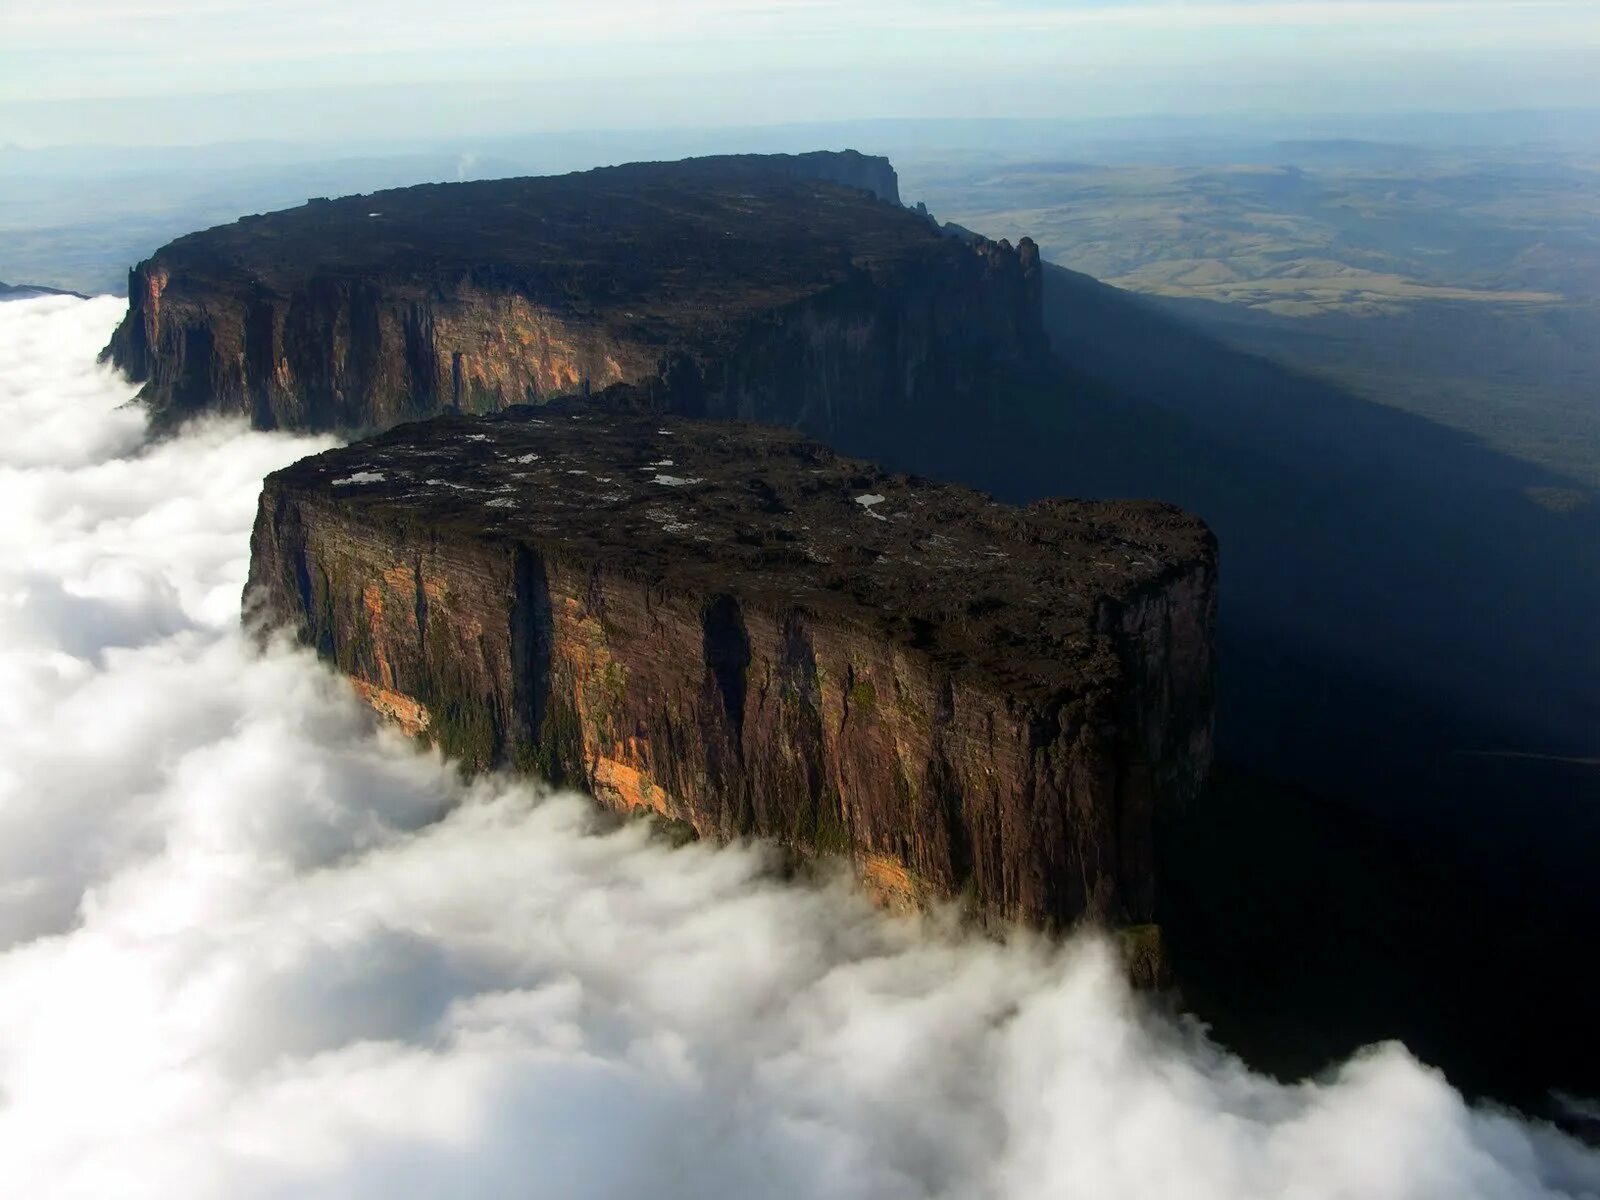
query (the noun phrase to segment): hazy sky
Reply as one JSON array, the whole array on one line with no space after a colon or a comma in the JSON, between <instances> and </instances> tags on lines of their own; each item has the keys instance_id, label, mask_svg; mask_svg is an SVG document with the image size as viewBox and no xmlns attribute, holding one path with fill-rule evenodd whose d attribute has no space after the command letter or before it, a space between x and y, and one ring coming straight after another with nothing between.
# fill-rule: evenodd
<instances>
[{"instance_id":1,"label":"hazy sky","mask_svg":"<svg viewBox=\"0 0 1600 1200\"><path fill-rule=\"evenodd\" d=\"M1600 105L1600 3L1595 0L836 0L582 0L270 0L8 0L0 6L0 138L31 144L105 139L177 142L237 135L363 135L403 129L420 134L674 125L745 124L883 116L1088 116L1158 112L1448 110Z\"/></svg>"}]
</instances>

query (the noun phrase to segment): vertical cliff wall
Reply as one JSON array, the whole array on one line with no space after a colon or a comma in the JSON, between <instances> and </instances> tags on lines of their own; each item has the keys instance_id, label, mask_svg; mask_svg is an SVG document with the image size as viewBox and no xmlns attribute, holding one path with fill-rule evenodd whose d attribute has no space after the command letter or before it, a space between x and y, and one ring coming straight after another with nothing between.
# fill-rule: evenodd
<instances>
[{"instance_id":1,"label":"vertical cliff wall","mask_svg":"<svg viewBox=\"0 0 1600 1200\"><path fill-rule=\"evenodd\" d=\"M591 392L619 382L649 385L659 404L687 412L757 415L830 436L846 421L891 421L906 413L968 404L992 371L1036 362L1044 350L1038 255L1032 243L956 242L898 204L894 171L886 161L848 152L641 164L559 177L434 185L309 204L181 238L130 271L128 313L105 353L135 381L160 424L211 411L245 415L258 427L367 431L450 409L477 412Z\"/></svg>"},{"instance_id":2,"label":"vertical cliff wall","mask_svg":"<svg viewBox=\"0 0 1600 1200\"><path fill-rule=\"evenodd\" d=\"M798 178L817 180L860 189L870 193L880 200L896 205L901 204L897 173L888 160L880 156L866 155L854 150L839 151L813 151L792 155L782 154L733 156L734 160L756 164L759 168L779 170ZM722 156L721 161L729 161L728 156Z\"/></svg>"},{"instance_id":3,"label":"vertical cliff wall","mask_svg":"<svg viewBox=\"0 0 1600 1200\"><path fill-rule=\"evenodd\" d=\"M463 280L431 287L374 279L328 279L286 297L263 292L243 297L169 295L170 270L158 262L142 264L129 275L130 310L108 350L113 361L146 386L143 392L163 425L208 412L247 416L255 428L362 431L426 417L444 410L487 412L652 375L660 351L514 292L496 292Z\"/></svg>"},{"instance_id":4,"label":"vertical cliff wall","mask_svg":"<svg viewBox=\"0 0 1600 1200\"><path fill-rule=\"evenodd\" d=\"M784 434L738 426L624 417L521 416L516 419L430 422L304 462L268 478L253 539L250 595L259 616L288 626L351 677L376 708L476 767L506 764L580 786L618 809L651 809L708 837L772 836L808 853L848 856L879 890L911 902L957 896L988 917L1054 927L1087 917L1115 923L1148 920L1153 897L1152 816L1196 791L1210 761L1214 548L1202 525L1167 506L1051 503L1012 511L963 490L892 477Z\"/></svg>"},{"instance_id":5,"label":"vertical cliff wall","mask_svg":"<svg viewBox=\"0 0 1600 1200\"><path fill-rule=\"evenodd\" d=\"M1030 239L1013 248L1008 242L949 245L924 259L856 272L848 281L751 324L728 355L701 363L689 382L664 389L665 407L690 415L745 419L793 426L819 439L864 447L904 432L907 422L954 421L981 422L999 388L996 383L1043 362L1048 346L1037 319L1041 304L1039 255Z\"/></svg>"}]
</instances>

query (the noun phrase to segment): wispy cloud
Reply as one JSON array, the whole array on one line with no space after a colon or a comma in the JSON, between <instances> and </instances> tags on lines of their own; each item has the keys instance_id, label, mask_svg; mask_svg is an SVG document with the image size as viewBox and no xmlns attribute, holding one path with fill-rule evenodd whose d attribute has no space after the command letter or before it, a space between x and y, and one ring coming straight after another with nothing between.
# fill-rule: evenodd
<instances>
[{"instance_id":1,"label":"wispy cloud","mask_svg":"<svg viewBox=\"0 0 1600 1200\"><path fill-rule=\"evenodd\" d=\"M1474 94L1526 95L1528 78L1566 79L1568 91L1600 94L1600 80L1582 55L1600 55L1600 4L1581 0L1102 0L1049 4L1023 0L772 0L594 0L581 4L485 0L135 0L59 0L0 6L0 101L438 82L522 81L529 87L589 87L593 109L632 110L634 118L607 117L602 124L695 121L728 108L755 122L886 113L884 97L940 104L944 115L993 111L995 101L974 99L974 87L1037 116L1029 99L1043 78L1052 86L1099 71L1134 97L1142 84L1160 93L1225 72L1230 85L1304 80L1308 86L1370 94L1374 84L1426 77L1439 105L1457 107ZM752 95L729 81L768 80Z\"/></svg>"},{"instance_id":2,"label":"wispy cloud","mask_svg":"<svg viewBox=\"0 0 1600 1200\"><path fill-rule=\"evenodd\" d=\"M552 51L571 41L665 42L807 34L845 37L873 33L1190 29L1201 30L1384 26L1490 19L1502 27L1531 22L1600 31L1600 7L1587 0L1110 0L1048 5L1000 0L961 4L945 0L772 0L691 0L673 4L641 0L596 0L580 5L473 0L446 6L426 0L347 0L343 4L308 0L158 0L119 5L102 0L60 0L52 5L10 5L0 26L12 41L12 53L24 45L68 51L87 43L164 41L182 57L190 48L242 59L277 54L377 53L425 47L490 46L497 37Z\"/></svg>"},{"instance_id":3,"label":"wispy cloud","mask_svg":"<svg viewBox=\"0 0 1600 1200\"><path fill-rule=\"evenodd\" d=\"M446 8L419 0L349 0L339 5L308 0L153 0L124 4L100 0L62 0L52 5L11 5L0 23L10 33L48 32L68 36L114 36L156 26L217 21L303 33L334 26L358 26L373 32L406 22L433 31L451 28L465 35L506 27L558 36L575 31L623 36L659 35L717 25L766 29L804 25L842 30L891 26L906 28L1049 28L1090 25L1140 25L1177 20L1195 24L1317 24L1356 20L1394 21L1500 13L1524 18L1546 14L1592 15L1595 7L1586 0L1092 0L1082 3L1044 4L990 0L964 4L950 0L770 0L686 0L677 4L652 0L597 0L581 6L501 0L469 0Z\"/></svg>"}]
</instances>

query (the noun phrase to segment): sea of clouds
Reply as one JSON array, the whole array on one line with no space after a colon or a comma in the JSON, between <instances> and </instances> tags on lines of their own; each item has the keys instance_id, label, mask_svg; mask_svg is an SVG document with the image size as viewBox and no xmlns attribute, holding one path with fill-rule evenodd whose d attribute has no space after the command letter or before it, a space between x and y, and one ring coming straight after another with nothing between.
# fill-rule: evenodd
<instances>
[{"instance_id":1,"label":"sea of clouds","mask_svg":"<svg viewBox=\"0 0 1600 1200\"><path fill-rule=\"evenodd\" d=\"M237 624L260 476L326 444L214 423L150 446L129 386L93 363L123 303L55 297L0 305L0 1197L124 1197L977 1198L1508 1197L1600 1194L1600 1155L1518 1116L1474 1108L1397 1045L1371 1049L1319 1081L1287 1086L1251 1073L1192 1028L1152 1014L1124 988L1103 945L989 941L879 915L843 884L808 888L774 880L760 847L668 849L639 826L598 830L586 802L499 778L464 784L450 766L375 723L341 681L287 644L259 653Z\"/></svg>"}]
</instances>

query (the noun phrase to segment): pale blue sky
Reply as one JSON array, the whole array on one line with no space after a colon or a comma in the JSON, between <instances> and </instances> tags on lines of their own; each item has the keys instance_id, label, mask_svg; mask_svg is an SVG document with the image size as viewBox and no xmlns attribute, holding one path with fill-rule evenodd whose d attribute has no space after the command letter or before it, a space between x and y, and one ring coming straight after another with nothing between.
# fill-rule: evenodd
<instances>
[{"instance_id":1,"label":"pale blue sky","mask_svg":"<svg viewBox=\"0 0 1600 1200\"><path fill-rule=\"evenodd\" d=\"M1162 112L1449 110L1600 105L1600 0L972 0L682 0L673 4L606 0L0 0L0 139L35 144L103 138L180 142L234 135L365 136L402 124L420 134L776 122L883 116L1094 116Z\"/></svg>"}]
</instances>

